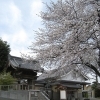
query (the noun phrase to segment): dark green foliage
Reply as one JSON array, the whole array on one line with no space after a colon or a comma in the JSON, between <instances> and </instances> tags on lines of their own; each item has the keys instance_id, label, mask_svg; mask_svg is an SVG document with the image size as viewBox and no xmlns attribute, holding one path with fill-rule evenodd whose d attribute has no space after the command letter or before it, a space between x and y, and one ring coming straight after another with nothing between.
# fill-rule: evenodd
<instances>
[{"instance_id":1,"label":"dark green foliage","mask_svg":"<svg viewBox=\"0 0 100 100\"><path fill-rule=\"evenodd\" d=\"M95 89L95 95L96 99L98 97L100 97L100 89Z\"/></svg>"},{"instance_id":2,"label":"dark green foliage","mask_svg":"<svg viewBox=\"0 0 100 100\"><path fill-rule=\"evenodd\" d=\"M10 73L6 73L5 71L1 73L0 76L0 90L8 90L13 88L9 85L12 85L15 81L16 83L16 79L12 77Z\"/></svg>"},{"instance_id":3,"label":"dark green foliage","mask_svg":"<svg viewBox=\"0 0 100 100\"><path fill-rule=\"evenodd\" d=\"M92 84L92 88L95 92L95 97L100 97L100 88L98 88L99 84L100 83L95 82Z\"/></svg>"},{"instance_id":4,"label":"dark green foliage","mask_svg":"<svg viewBox=\"0 0 100 100\"><path fill-rule=\"evenodd\" d=\"M0 41L0 72L7 66L8 60L8 56L10 52L10 47L7 43L7 42L2 40L1 38Z\"/></svg>"},{"instance_id":5,"label":"dark green foliage","mask_svg":"<svg viewBox=\"0 0 100 100\"><path fill-rule=\"evenodd\" d=\"M97 82L94 82L92 85L92 89L95 90L97 87Z\"/></svg>"},{"instance_id":6,"label":"dark green foliage","mask_svg":"<svg viewBox=\"0 0 100 100\"><path fill-rule=\"evenodd\" d=\"M82 97L84 98L88 98L88 92L86 91L84 92L82 92Z\"/></svg>"}]
</instances>

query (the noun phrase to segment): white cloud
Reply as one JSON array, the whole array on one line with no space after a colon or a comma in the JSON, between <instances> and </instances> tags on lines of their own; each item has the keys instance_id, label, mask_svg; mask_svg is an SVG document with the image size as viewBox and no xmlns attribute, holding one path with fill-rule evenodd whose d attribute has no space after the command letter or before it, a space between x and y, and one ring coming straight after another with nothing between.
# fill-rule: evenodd
<instances>
[{"instance_id":1,"label":"white cloud","mask_svg":"<svg viewBox=\"0 0 100 100\"><path fill-rule=\"evenodd\" d=\"M12 49L10 54L14 56L20 57L21 56L21 52L20 54L19 50L17 50L13 49L13 51Z\"/></svg>"},{"instance_id":2,"label":"white cloud","mask_svg":"<svg viewBox=\"0 0 100 100\"><path fill-rule=\"evenodd\" d=\"M12 38L12 42L15 43L23 43L24 41L24 44L27 39L27 34L24 29L22 29L16 32L11 36Z\"/></svg>"},{"instance_id":3,"label":"white cloud","mask_svg":"<svg viewBox=\"0 0 100 100\"><path fill-rule=\"evenodd\" d=\"M9 40L9 38L7 34L6 33L2 33L2 39L5 41Z\"/></svg>"},{"instance_id":4,"label":"white cloud","mask_svg":"<svg viewBox=\"0 0 100 100\"><path fill-rule=\"evenodd\" d=\"M13 55L20 56L22 52L23 53L27 53L28 51L27 47L29 44L28 36L27 35L24 29L22 29L18 31L13 34L8 34L4 33L2 34L2 38L5 42L6 40L10 46L11 50L11 54Z\"/></svg>"},{"instance_id":5,"label":"white cloud","mask_svg":"<svg viewBox=\"0 0 100 100\"><path fill-rule=\"evenodd\" d=\"M13 3L15 2L6 2L9 4L5 4L5 2L3 2L1 7L0 8L1 9L0 12L0 25L3 25L1 24L6 25L9 27L11 27L17 24L19 24L20 21L21 23L21 15L22 17L20 9Z\"/></svg>"},{"instance_id":6,"label":"white cloud","mask_svg":"<svg viewBox=\"0 0 100 100\"><path fill-rule=\"evenodd\" d=\"M41 18L36 15L37 13L38 15L43 8L43 5L42 0L32 0L29 2L26 0L25 2L21 2L16 0L11 1L7 2L3 1L3 2L0 1L0 2L2 6L0 6L0 28L1 32L0 35L2 36L0 36L3 40L8 42L9 45L10 43L11 53L13 55L19 56L21 55L20 52L23 53L27 53L29 52L28 48L31 44L32 41L33 43L34 38L34 34L33 30L36 30L37 27L38 29L40 24ZM22 5L19 3L23 3L23 7L21 7ZM26 7L28 8L25 8Z\"/></svg>"},{"instance_id":7,"label":"white cloud","mask_svg":"<svg viewBox=\"0 0 100 100\"><path fill-rule=\"evenodd\" d=\"M39 15L40 11L42 10L43 6L42 0L36 0L32 2L31 7L31 12L30 12L32 16L33 20L37 18L37 21L39 19L40 21L40 17L36 16Z\"/></svg>"},{"instance_id":8,"label":"white cloud","mask_svg":"<svg viewBox=\"0 0 100 100\"><path fill-rule=\"evenodd\" d=\"M13 21L10 23L15 24L21 21L21 12L19 8L18 10L18 8L12 1L9 6L10 10L10 14L12 19L9 20Z\"/></svg>"}]
</instances>

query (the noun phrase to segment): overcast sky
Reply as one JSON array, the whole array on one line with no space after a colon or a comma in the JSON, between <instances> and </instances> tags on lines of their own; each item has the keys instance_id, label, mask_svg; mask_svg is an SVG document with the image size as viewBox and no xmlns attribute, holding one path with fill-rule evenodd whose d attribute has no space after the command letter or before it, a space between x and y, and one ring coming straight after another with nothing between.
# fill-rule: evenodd
<instances>
[{"instance_id":1,"label":"overcast sky","mask_svg":"<svg viewBox=\"0 0 100 100\"><path fill-rule=\"evenodd\" d=\"M36 15L40 13L40 11L44 11L45 7L46 6L42 3L45 2L49 3L51 1L49 0L0 0L0 38L1 38L5 41L7 41L10 46L11 50L11 53L10 54L14 56L20 56L22 52L23 53L29 53L28 48L35 39L34 32L33 30L38 30L38 28L42 27L41 18Z\"/></svg>"}]
</instances>

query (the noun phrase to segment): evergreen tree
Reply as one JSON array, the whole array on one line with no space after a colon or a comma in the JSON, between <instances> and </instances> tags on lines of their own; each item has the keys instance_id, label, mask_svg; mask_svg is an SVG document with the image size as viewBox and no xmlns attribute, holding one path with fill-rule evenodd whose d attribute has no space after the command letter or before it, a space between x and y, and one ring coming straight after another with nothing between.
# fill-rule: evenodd
<instances>
[{"instance_id":1,"label":"evergreen tree","mask_svg":"<svg viewBox=\"0 0 100 100\"><path fill-rule=\"evenodd\" d=\"M0 41L0 71L1 73L6 66L7 68L8 62L8 57L10 52L10 48L9 44L5 41L4 42L1 38Z\"/></svg>"}]
</instances>

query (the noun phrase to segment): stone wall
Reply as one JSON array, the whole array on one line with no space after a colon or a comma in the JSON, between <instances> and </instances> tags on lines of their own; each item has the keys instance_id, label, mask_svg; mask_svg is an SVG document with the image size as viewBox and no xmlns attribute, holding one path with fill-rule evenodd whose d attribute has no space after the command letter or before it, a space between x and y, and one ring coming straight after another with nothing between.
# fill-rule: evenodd
<instances>
[{"instance_id":1,"label":"stone wall","mask_svg":"<svg viewBox=\"0 0 100 100\"><path fill-rule=\"evenodd\" d=\"M3 98L1 99L0 100L29 100L29 96L28 91L23 90L19 90L13 91L14 90L10 91L0 91L0 98Z\"/></svg>"},{"instance_id":2,"label":"stone wall","mask_svg":"<svg viewBox=\"0 0 100 100\"><path fill-rule=\"evenodd\" d=\"M0 97L0 100L18 100L16 99L11 99Z\"/></svg>"},{"instance_id":3,"label":"stone wall","mask_svg":"<svg viewBox=\"0 0 100 100\"><path fill-rule=\"evenodd\" d=\"M50 100L46 95L39 90L11 90L7 91L0 91L0 100Z\"/></svg>"},{"instance_id":4,"label":"stone wall","mask_svg":"<svg viewBox=\"0 0 100 100\"><path fill-rule=\"evenodd\" d=\"M100 100L100 99L96 98L92 98L89 100Z\"/></svg>"}]
</instances>

